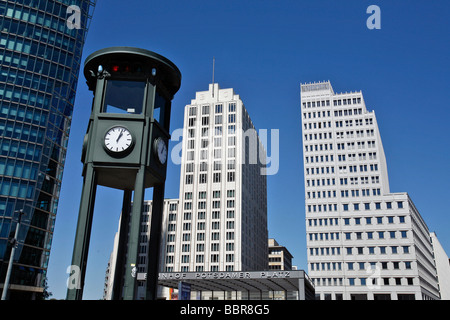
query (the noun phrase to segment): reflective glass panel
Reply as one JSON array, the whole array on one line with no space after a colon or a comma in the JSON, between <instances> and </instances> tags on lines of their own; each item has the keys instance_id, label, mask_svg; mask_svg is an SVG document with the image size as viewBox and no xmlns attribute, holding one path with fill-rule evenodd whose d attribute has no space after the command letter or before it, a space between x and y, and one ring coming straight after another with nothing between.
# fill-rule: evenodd
<instances>
[{"instance_id":1,"label":"reflective glass panel","mask_svg":"<svg viewBox=\"0 0 450 320\"><path fill-rule=\"evenodd\" d=\"M108 113L131 114L142 114L146 83L144 82L111 80L107 82L107 86L106 91L103 112Z\"/></svg>"}]
</instances>

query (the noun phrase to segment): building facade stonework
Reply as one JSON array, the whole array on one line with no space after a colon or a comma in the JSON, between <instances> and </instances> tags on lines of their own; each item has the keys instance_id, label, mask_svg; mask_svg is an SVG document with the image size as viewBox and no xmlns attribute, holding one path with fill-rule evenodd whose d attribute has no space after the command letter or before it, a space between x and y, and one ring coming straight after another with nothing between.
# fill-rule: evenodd
<instances>
[{"instance_id":1,"label":"building facade stonework","mask_svg":"<svg viewBox=\"0 0 450 320\"><path fill-rule=\"evenodd\" d=\"M430 233L426 224L407 193L390 193L387 166L375 112L367 109L361 92L335 93L330 82L301 84L301 108L304 169L308 272L315 285L317 297L324 300L391 299L439 299L439 294Z\"/></svg>"}]
</instances>

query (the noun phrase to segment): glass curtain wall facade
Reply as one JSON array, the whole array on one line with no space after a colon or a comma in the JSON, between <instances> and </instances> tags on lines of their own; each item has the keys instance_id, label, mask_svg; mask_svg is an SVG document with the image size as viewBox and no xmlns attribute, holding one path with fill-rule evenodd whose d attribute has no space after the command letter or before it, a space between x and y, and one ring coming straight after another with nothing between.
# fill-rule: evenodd
<instances>
[{"instance_id":1,"label":"glass curtain wall facade","mask_svg":"<svg viewBox=\"0 0 450 320\"><path fill-rule=\"evenodd\" d=\"M70 0L18 0L16 1L0 1L0 207L0 287L3 286L11 250L8 239L13 238L19 210L23 210L21 225L10 283L9 299L38 299L43 293L55 221L76 90L83 48L89 24L96 1Z\"/></svg>"}]
</instances>

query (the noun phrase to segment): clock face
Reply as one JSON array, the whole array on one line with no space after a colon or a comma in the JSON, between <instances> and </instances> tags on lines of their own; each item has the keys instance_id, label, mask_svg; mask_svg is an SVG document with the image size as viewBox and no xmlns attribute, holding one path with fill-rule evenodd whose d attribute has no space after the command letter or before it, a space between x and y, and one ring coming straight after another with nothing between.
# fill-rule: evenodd
<instances>
[{"instance_id":1,"label":"clock face","mask_svg":"<svg viewBox=\"0 0 450 320\"><path fill-rule=\"evenodd\" d=\"M155 151L158 159L161 164L165 164L167 160L167 147L165 141L161 138L157 138L155 141Z\"/></svg>"},{"instance_id":2,"label":"clock face","mask_svg":"<svg viewBox=\"0 0 450 320\"><path fill-rule=\"evenodd\" d=\"M130 149L133 143L133 138L131 132L124 127L118 126L109 129L105 135L104 142L105 147L109 151L117 154L122 153Z\"/></svg>"}]
</instances>

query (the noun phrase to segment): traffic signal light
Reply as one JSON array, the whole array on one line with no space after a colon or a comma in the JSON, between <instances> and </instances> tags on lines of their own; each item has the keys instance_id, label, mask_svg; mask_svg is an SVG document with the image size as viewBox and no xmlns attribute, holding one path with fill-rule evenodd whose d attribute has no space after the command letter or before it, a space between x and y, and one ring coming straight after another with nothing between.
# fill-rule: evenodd
<instances>
[{"instance_id":1,"label":"traffic signal light","mask_svg":"<svg viewBox=\"0 0 450 320\"><path fill-rule=\"evenodd\" d=\"M145 75L144 70L144 69L140 63L132 62L126 62L114 63L115 62L111 63L108 69L112 77L127 77L125 78L134 77L141 77Z\"/></svg>"}]
</instances>

